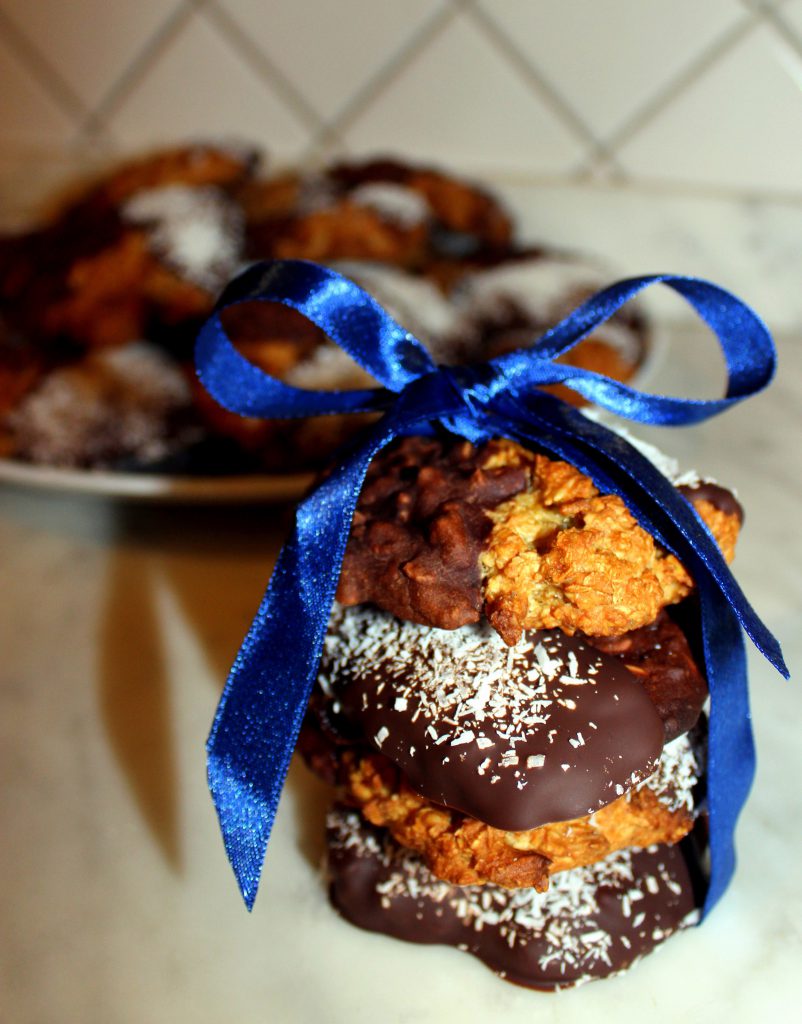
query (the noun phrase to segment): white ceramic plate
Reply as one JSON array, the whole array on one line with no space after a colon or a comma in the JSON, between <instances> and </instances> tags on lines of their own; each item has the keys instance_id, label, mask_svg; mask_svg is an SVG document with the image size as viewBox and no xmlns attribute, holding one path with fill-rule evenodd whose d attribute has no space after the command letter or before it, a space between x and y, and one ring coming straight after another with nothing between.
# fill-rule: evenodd
<instances>
[{"instance_id":1,"label":"white ceramic plate","mask_svg":"<svg viewBox=\"0 0 802 1024\"><path fill-rule=\"evenodd\" d=\"M313 478L311 474L273 475L263 474L201 477L60 468L32 465L8 459L0 459L0 482L54 493L77 494L146 502L216 504L276 503L294 500L300 497Z\"/></svg>"}]
</instances>

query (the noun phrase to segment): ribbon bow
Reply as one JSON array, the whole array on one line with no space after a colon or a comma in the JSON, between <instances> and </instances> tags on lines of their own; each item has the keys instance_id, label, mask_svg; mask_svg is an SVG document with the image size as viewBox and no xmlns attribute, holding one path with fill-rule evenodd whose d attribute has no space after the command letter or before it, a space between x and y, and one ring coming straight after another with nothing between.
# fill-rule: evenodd
<instances>
[{"instance_id":1,"label":"ribbon bow","mask_svg":"<svg viewBox=\"0 0 802 1024\"><path fill-rule=\"evenodd\" d=\"M384 415L353 443L338 466L297 506L293 534L280 553L268 588L231 671L208 740L208 777L226 848L248 910L253 906L275 812L315 678L354 510L370 460L395 437L429 431L437 423L475 443L499 435L541 448L587 473L602 492L619 494L644 528L681 560L695 580L700 600L703 646L711 698L708 767L708 803L711 839L711 876L705 904L705 914L725 891L735 867L733 830L753 779L755 760L749 713L742 626L765 657L788 678L779 644L751 608L708 531L692 507L650 461L620 437L539 388L561 382L598 405L636 422L677 426L699 422L762 390L772 378L777 357L767 327L749 307L718 286L692 277L656 275L623 280L596 294L531 346L471 367L437 367L424 347L359 286L330 269L298 260L257 264L229 284L197 339L196 358L199 376L212 397L229 410L243 415L278 418L373 411ZM726 360L729 378L725 398L705 401L644 394L599 374L553 362L615 313L629 299L654 282L665 284L683 296L717 335ZM383 387L325 393L288 386L258 369L237 352L222 328L218 313L228 306L254 300L278 302L297 310L321 328Z\"/></svg>"}]
</instances>

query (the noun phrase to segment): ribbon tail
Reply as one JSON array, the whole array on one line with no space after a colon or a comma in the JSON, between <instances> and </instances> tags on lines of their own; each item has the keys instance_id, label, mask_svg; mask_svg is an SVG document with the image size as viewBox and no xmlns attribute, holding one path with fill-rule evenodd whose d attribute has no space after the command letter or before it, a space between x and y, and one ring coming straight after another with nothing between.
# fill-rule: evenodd
<instances>
[{"instance_id":1,"label":"ribbon tail","mask_svg":"<svg viewBox=\"0 0 802 1024\"><path fill-rule=\"evenodd\" d=\"M737 821L749 793L754 778L756 761L749 706L746 658L742 630L735 614L721 594L706 580L700 580L699 585L702 619L702 635L711 701L708 738L707 785L710 834L710 879L702 916L707 916L727 889L734 872L736 863L734 833Z\"/></svg>"},{"instance_id":2,"label":"ribbon tail","mask_svg":"<svg viewBox=\"0 0 802 1024\"><path fill-rule=\"evenodd\" d=\"M754 777L756 759L750 719L746 660L742 627L745 618L752 628L750 634L764 642L756 645L781 672L787 672L777 642L749 606L710 537L681 498L682 504L671 510L683 521L692 516L690 546L688 537L678 533L680 525L669 518L661 530L652 518L637 514L643 525L670 549L677 548L680 558L695 553L693 544L715 548L715 559L698 559L693 571L700 600L703 645L711 704L708 741L707 796L710 827L710 878L703 909L703 918L711 911L728 887L735 868L734 830ZM620 494L625 500L644 488L660 496L675 498L673 486L636 451L630 479L622 486L620 470L628 474L628 467L616 455L615 448L621 439L616 438L613 447L593 444L593 457L589 459L579 435L567 439L547 414L536 431L521 428L521 423L495 421L508 435L535 442L589 474L600 488ZM733 581L731 587L722 586L721 574ZM666 532L675 543L667 543Z\"/></svg>"},{"instance_id":3,"label":"ribbon tail","mask_svg":"<svg viewBox=\"0 0 802 1024\"><path fill-rule=\"evenodd\" d=\"M248 910L253 908L268 842L280 796L314 681L335 593L353 514L369 462L396 434L389 419L376 425L364 443L298 506L293 534L280 553L269 585L253 623L241 647L226 684L207 743L208 780L229 859Z\"/></svg>"}]
</instances>

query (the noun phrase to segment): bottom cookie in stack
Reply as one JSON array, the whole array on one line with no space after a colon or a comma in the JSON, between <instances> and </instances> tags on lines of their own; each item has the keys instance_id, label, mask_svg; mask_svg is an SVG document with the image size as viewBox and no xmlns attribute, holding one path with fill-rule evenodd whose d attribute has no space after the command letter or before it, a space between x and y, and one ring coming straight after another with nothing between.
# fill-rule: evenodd
<instances>
[{"instance_id":1,"label":"bottom cookie in stack","mask_svg":"<svg viewBox=\"0 0 802 1024\"><path fill-rule=\"evenodd\" d=\"M555 874L546 893L530 888L509 889L491 884L458 887L435 878L416 854L394 842L388 834L368 825L356 812L336 807L328 817L328 858L331 902L347 920L362 928L415 943L451 945L475 956L506 980L531 988L553 990L621 973L677 931L696 923L698 916L690 873L680 848L661 845L641 850L623 849L592 865Z\"/></svg>"},{"instance_id":2,"label":"bottom cookie in stack","mask_svg":"<svg viewBox=\"0 0 802 1024\"><path fill-rule=\"evenodd\" d=\"M361 926L414 941L451 944L475 954L508 979L544 989L617 973L693 918L694 898L682 856L673 845L690 832L698 813L695 797L704 764L704 719L699 716L707 691L682 630L663 612L653 624L618 638L569 637L558 630L525 633L519 644L509 648L486 623L442 631L401 620L369 606L334 610L315 691L299 746L312 768L339 787L339 797L350 809L331 818L330 851L333 901L346 918Z\"/></svg>"}]
</instances>

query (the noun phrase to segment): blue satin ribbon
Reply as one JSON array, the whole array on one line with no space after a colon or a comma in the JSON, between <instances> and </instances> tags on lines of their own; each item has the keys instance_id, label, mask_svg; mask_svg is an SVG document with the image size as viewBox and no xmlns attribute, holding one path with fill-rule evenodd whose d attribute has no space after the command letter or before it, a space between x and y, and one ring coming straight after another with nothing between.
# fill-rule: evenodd
<instances>
[{"instance_id":1,"label":"blue satin ribbon","mask_svg":"<svg viewBox=\"0 0 802 1024\"><path fill-rule=\"evenodd\" d=\"M361 412L384 413L349 448L335 469L298 505L292 535L280 553L270 584L229 675L208 741L208 778L228 855L248 909L254 903L272 823L316 674L354 510L370 460L393 439L440 425L474 442L505 436L565 459L592 478L601 492L619 494L642 526L681 560L695 580L700 598L702 637L711 701L708 766L711 874L704 910L707 914L727 888L735 866L733 830L754 776L755 758L750 723L742 627L765 657L788 678L779 644L751 608L705 525L675 487L640 453L620 437L539 388L561 382L598 405L631 420L649 424L684 425L699 422L762 390L775 374L776 354L767 327L749 307L717 285L687 276L657 275L627 279L599 292L528 348L469 367L437 367L424 347L359 286L330 269L300 260L256 264L228 285L196 341L197 369L206 390L225 408L242 415L278 418ZM660 282L682 295L716 334L727 362L728 384L724 399L702 401L645 394L599 374L554 362L644 288ZM296 309L326 333L382 386L371 389L321 392L295 388L264 373L239 354L226 335L218 314L228 306L256 300L277 302Z\"/></svg>"}]
</instances>

